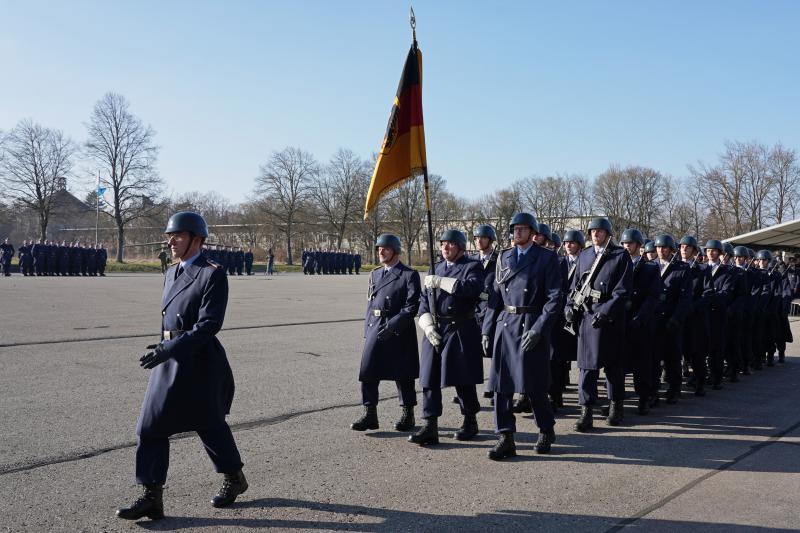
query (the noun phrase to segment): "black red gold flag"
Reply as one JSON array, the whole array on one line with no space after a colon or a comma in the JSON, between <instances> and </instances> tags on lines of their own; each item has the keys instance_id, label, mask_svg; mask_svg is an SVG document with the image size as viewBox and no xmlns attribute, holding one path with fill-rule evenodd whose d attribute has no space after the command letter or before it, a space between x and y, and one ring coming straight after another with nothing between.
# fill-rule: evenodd
<instances>
[{"instance_id":1,"label":"black red gold flag","mask_svg":"<svg viewBox=\"0 0 800 533\"><path fill-rule=\"evenodd\" d=\"M376 205L382 196L404 182L425 172L427 166L422 106L422 56L415 40L408 54L393 105L385 135L372 177L365 204L365 219Z\"/></svg>"}]
</instances>

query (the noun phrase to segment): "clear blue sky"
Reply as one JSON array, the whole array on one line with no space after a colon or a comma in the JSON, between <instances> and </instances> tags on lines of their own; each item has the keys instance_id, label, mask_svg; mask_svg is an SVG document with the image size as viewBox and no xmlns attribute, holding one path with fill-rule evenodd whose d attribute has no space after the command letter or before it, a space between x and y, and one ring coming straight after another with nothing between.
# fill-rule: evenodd
<instances>
[{"instance_id":1,"label":"clear blue sky","mask_svg":"<svg viewBox=\"0 0 800 533\"><path fill-rule=\"evenodd\" d=\"M449 2L428 0L414 2L419 43L424 55L424 110L430 172L444 175L453 191L470 199L525 176L569 172L595 176L613 163L647 165L675 176L685 176L687 163L715 160L725 140L757 140L800 149L800 64L800 1ZM259 1L0 1L0 130L28 117L82 141L93 104L108 90L127 96L133 112L156 129L161 152L158 166L171 192L217 190L236 203L249 198L258 169L272 151L287 146L302 146L324 162L341 146L367 157L379 147L410 39L407 2Z\"/></svg>"}]
</instances>

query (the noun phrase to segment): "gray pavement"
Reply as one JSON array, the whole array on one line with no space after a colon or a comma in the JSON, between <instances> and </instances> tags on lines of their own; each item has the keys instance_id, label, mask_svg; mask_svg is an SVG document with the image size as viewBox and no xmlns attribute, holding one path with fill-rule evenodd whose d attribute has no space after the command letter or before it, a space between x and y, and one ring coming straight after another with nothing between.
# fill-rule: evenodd
<instances>
[{"instance_id":1,"label":"gray pavement","mask_svg":"<svg viewBox=\"0 0 800 533\"><path fill-rule=\"evenodd\" d=\"M113 510L137 494L133 479L134 427L148 374L136 364L144 346L158 337L161 276L132 273L97 279L11 277L0 280L0 294L6 310L0 322L0 515L0 531L252 530L441 531L505 530L509 531L710 530L714 531L797 530L800 523L800 348L790 346L788 364L765 370L700 399L686 393L678 406L661 406L649 417L638 417L630 404L623 427L610 428L600 421L592 434L575 434L570 428L578 412L573 387L556 426L558 437L551 456L534 455L535 427L529 417L518 421L518 458L499 464L485 457L494 440L489 406L478 416L482 433L474 442L460 443L445 435L461 424L456 406L447 403L441 420L442 446L420 449L390 427L399 412L392 385L382 385L381 430L364 434L351 431L348 424L360 413L357 376L367 277L282 275L274 277L233 277L226 327L220 335L233 367L238 387L230 419L243 456L250 489L231 509L215 510L207 502L220 483L197 437L189 434L174 439L165 501L167 520L127 523L114 518Z\"/></svg>"}]
</instances>

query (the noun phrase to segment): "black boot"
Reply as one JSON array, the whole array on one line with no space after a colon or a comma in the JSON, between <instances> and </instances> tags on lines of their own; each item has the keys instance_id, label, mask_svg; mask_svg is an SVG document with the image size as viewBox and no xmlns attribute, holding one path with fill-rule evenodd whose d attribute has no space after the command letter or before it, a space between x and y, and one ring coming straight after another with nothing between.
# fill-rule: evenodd
<instances>
[{"instance_id":1,"label":"black boot","mask_svg":"<svg viewBox=\"0 0 800 533\"><path fill-rule=\"evenodd\" d=\"M679 387L674 387L670 386L666 394L666 404L675 404L679 401L681 391ZM696 387L703 387L702 380L698 380Z\"/></svg>"},{"instance_id":2,"label":"black boot","mask_svg":"<svg viewBox=\"0 0 800 533\"><path fill-rule=\"evenodd\" d=\"M461 441L465 441L470 440L477 435L479 430L477 420L475 414L466 414L464 418L462 425L459 430L454 433L454 439Z\"/></svg>"},{"instance_id":3,"label":"black boot","mask_svg":"<svg viewBox=\"0 0 800 533\"><path fill-rule=\"evenodd\" d=\"M523 395L518 399L515 402L513 406L513 413L532 413L532 407L529 399L527 395Z\"/></svg>"},{"instance_id":4,"label":"black boot","mask_svg":"<svg viewBox=\"0 0 800 533\"><path fill-rule=\"evenodd\" d=\"M651 409L656 407L660 404L660 400L658 392L657 390L654 394L652 394L648 400L648 405Z\"/></svg>"},{"instance_id":5,"label":"black boot","mask_svg":"<svg viewBox=\"0 0 800 533\"><path fill-rule=\"evenodd\" d=\"M493 460L498 461L508 457L512 457L516 456L516 450L513 433L509 432L502 432L498 441L495 445L488 453L488 457Z\"/></svg>"},{"instance_id":6,"label":"black boot","mask_svg":"<svg viewBox=\"0 0 800 533\"><path fill-rule=\"evenodd\" d=\"M582 405L581 408L581 412L580 416L576 422L574 426L575 431L582 432L587 432L593 428L593 410L592 406L588 405Z\"/></svg>"},{"instance_id":7,"label":"black boot","mask_svg":"<svg viewBox=\"0 0 800 533\"><path fill-rule=\"evenodd\" d=\"M606 417L609 415L610 411L610 405L608 404L604 404L606 405L601 406L601 415L605 417Z\"/></svg>"},{"instance_id":8,"label":"black boot","mask_svg":"<svg viewBox=\"0 0 800 533\"><path fill-rule=\"evenodd\" d=\"M237 496L245 492L248 488L248 484L242 471L240 469L237 473L231 474L224 474L224 478L223 483L217 494L212 498L211 502L213 506L218 508L227 506L231 504L236 500Z\"/></svg>"},{"instance_id":9,"label":"black boot","mask_svg":"<svg viewBox=\"0 0 800 533\"><path fill-rule=\"evenodd\" d=\"M712 379L712 389L715 390L720 390L723 388L722 381L722 377L720 376L714 376Z\"/></svg>"},{"instance_id":10,"label":"black boot","mask_svg":"<svg viewBox=\"0 0 800 533\"><path fill-rule=\"evenodd\" d=\"M494 398L494 392L490 391L484 391L483 394L483 398L488 399Z\"/></svg>"},{"instance_id":11,"label":"black boot","mask_svg":"<svg viewBox=\"0 0 800 533\"><path fill-rule=\"evenodd\" d=\"M408 438L409 442L421 445L434 445L439 444L438 431L438 417L426 417L424 426L421 429Z\"/></svg>"},{"instance_id":12,"label":"black boot","mask_svg":"<svg viewBox=\"0 0 800 533\"><path fill-rule=\"evenodd\" d=\"M414 406L402 406L402 412L401 416L397 421L393 427L398 431L406 432L414 429L415 425Z\"/></svg>"},{"instance_id":13,"label":"black boot","mask_svg":"<svg viewBox=\"0 0 800 533\"><path fill-rule=\"evenodd\" d=\"M621 424L623 420L624 414L624 405L623 401L614 401L610 404L610 408L607 420L608 425L613 426L617 426Z\"/></svg>"},{"instance_id":14,"label":"black boot","mask_svg":"<svg viewBox=\"0 0 800 533\"><path fill-rule=\"evenodd\" d=\"M637 407L639 416L640 415L647 415L649 412L649 403L647 398L639 398Z\"/></svg>"},{"instance_id":15,"label":"black boot","mask_svg":"<svg viewBox=\"0 0 800 533\"><path fill-rule=\"evenodd\" d=\"M769 367L773 367L775 366L774 359L774 353L769 353L767 356L767 365L765 365Z\"/></svg>"},{"instance_id":16,"label":"black boot","mask_svg":"<svg viewBox=\"0 0 800 533\"><path fill-rule=\"evenodd\" d=\"M699 384L694 393L696 397L697 396L700 397L704 397L706 394L705 389L705 385L703 384Z\"/></svg>"},{"instance_id":17,"label":"black boot","mask_svg":"<svg viewBox=\"0 0 800 533\"><path fill-rule=\"evenodd\" d=\"M455 404L460 404L460 400L458 396L453 396L451 402Z\"/></svg>"},{"instance_id":18,"label":"black boot","mask_svg":"<svg viewBox=\"0 0 800 533\"><path fill-rule=\"evenodd\" d=\"M779 352L778 357L778 362L782 364L785 363L785 352Z\"/></svg>"},{"instance_id":19,"label":"black boot","mask_svg":"<svg viewBox=\"0 0 800 533\"><path fill-rule=\"evenodd\" d=\"M125 508L121 508L116 511L116 516L123 519L132 520L137 520L146 516L147 517L154 520L164 518L163 503L163 486L152 484L143 486L143 494L129 507Z\"/></svg>"},{"instance_id":20,"label":"black boot","mask_svg":"<svg viewBox=\"0 0 800 533\"><path fill-rule=\"evenodd\" d=\"M546 454L550 452L551 446L555 441L555 431L551 428L550 430L542 431L539 434L538 439L535 446L535 450L537 454Z\"/></svg>"},{"instance_id":21,"label":"black boot","mask_svg":"<svg viewBox=\"0 0 800 533\"><path fill-rule=\"evenodd\" d=\"M351 429L357 431L375 430L379 428L377 413L377 407L373 405L369 406L364 406L364 414L351 425Z\"/></svg>"}]
</instances>

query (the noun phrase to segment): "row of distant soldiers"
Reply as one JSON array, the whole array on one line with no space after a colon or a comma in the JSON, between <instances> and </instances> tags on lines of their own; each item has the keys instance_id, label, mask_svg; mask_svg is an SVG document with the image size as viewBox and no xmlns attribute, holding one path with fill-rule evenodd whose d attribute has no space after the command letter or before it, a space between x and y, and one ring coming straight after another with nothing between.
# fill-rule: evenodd
<instances>
[{"instance_id":1,"label":"row of distant soldiers","mask_svg":"<svg viewBox=\"0 0 800 533\"><path fill-rule=\"evenodd\" d=\"M486 395L493 399L498 440L488 456L496 461L516 455L514 413L532 412L540 433L534 451L547 454L555 440L555 412L562 406L572 360L578 363L578 402L582 410L573 428L579 433L592 430L597 407L611 426L621 425L624 417L625 374L632 374L639 415L646 415L664 399L667 404L678 403L684 384L699 397L706 396L706 385L717 390L763 368L785 360L786 343L793 340L788 319L792 299L800 296L797 256L783 263L766 250L756 251L710 239L702 247L692 235L677 241L665 233L647 243L639 229L625 229L617 244L610 220L598 216L588 224L589 239L579 230L567 230L562 239L528 213L517 213L509 225L512 247L495 251L496 233L491 226L480 226L474 233L478 256L466 256L466 236L458 230L446 230L439 239L443 259L421 285L418 273L399 262L400 244L396 235L382 235L375 244L382 264L371 274L365 325L365 344L359 376L365 412L351 427L359 431L378 429L377 402L378 381L395 380L403 413L394 426L399 431L415 430L416 378L422 388L424 425L408 439L419 445L439 444L438 419L442 413L442 388L454 386L464 422L453 438L470 441L478 432L476 387L485 380L480 355L491 358ZM417 356L416 329L410 324L415 315L424 334L421 353ZM609 403L604 408L597 392L602 369Z\"/></svg>"},{"instance_id":2,"label":"row of distant soldiers","mask_svg":"<svg viewBox=\"0 0 800 533\"><path fill-rule=\"evenodd\" d=\"M101 243L94 246L79 242L69 243L62 241L60 245L56 242L40 240L36 242L26 239L17 251L19 262L19 272L25 276L104 276L107 262L107 251ZM15 248L6 238L0 246L0 262L4 276L11 276L11 262L15 253Z\"/></svg>"},{"instance_id":3,"label":"row of distant soldiers","mask_svg":"<svg viewBox=\"0 0 800 533\"><path fill-rule=\"evenodd\" d=\"M203 251L206 257L219 264L226 270L229 275L252 275L252 271L254 256L252 248L248 248L246 252L240 247L233 248L216 245L205 245Z\"/></svg>"},{"instance_id":4,"label":"row of distant soldiers","mask_svg":"<svg viewBox=\"0 0 800 533\"><path fill-rule=\"evenodd\" d=\"M307 249L302 251L301 258L301 263L303 267L303 273L307 275L320 274L353 274L354 270L357 275L360 273L362 262L361 255L357 253L347 252L332 250L319 250Z\"/></svg>"}]
</instances>

